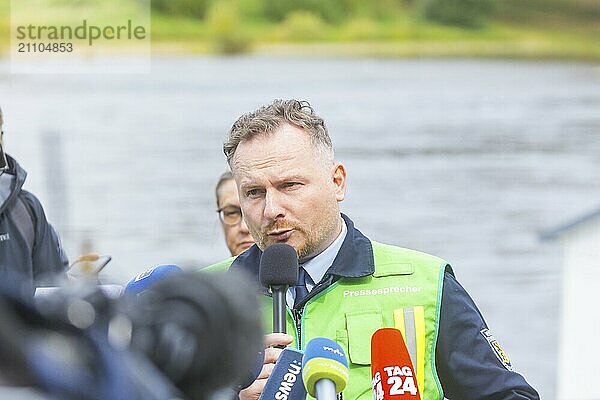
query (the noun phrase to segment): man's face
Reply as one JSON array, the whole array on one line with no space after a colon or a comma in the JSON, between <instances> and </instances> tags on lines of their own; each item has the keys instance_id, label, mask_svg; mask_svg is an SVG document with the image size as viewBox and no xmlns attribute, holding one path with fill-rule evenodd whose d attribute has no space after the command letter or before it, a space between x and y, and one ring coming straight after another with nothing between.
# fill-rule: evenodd
<instances>
[{"instance_id":1,"label":"man's face","mask_svg":"<svg viewBox=\"0 0 600 400\"><path fill-rule=\"evenodd\" d=\"M222 222L222 224L227 246L230 251L232 256L238 255L255 243L243 219L235 225L229 225ZM230 179L221 184L218 191L218 208L225 213L229 213L233 216L240 209L240 205L237 188L234 180Z\"/></svg>"},{"instance_id":2,"label":"man's face","mask_svg":"<svg viewBox=\"0 0 600 400\"><path fill-rule=\"evenodd\" d=\"M274 243L286 243L292 245L298 253L301 260L318 254L333 242L341 230L341 219L338 204L345 197L345 168L340 164L332 165L325 162L316 150L309 136L302 130L284 123L274 134L261 135L239 144L231 162L233 173L239 189L241 205L246 223L261 250Z\"/></svg>"}]
</instances>

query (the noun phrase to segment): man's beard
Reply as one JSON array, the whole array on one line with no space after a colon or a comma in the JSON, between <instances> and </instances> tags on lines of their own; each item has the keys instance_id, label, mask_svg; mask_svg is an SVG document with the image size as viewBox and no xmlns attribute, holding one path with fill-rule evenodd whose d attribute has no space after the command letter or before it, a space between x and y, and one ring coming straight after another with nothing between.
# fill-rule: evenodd
<instances>
[{"instance_id":1,"label":"man's beard","mask_svg":"<svg viewBox=\"0 0 600 400\"><path fill-rule=\"evenodd\" d=\"M322 251L326 246L323 249L323 241L326 240L336 226L337 218L330 223L320 226L314 230L308 230L295 224L291 224L284 221L277 221L266 229L251 233L260 249L264 251L265 248L277 242L277 241L270 239L267 233L274 230L293 230L292 235L306 239L301 248L295 248L300 261L310 256L314 256L316 251Z\"/></svg>"},{"instance_id":2,"label":"man's beard","mask_svg":"<svg viewBox=\"0 0 600 400\"><path fill-rule=\"evenodd\" d=\"M256 231L250 228L251 233L260 249L264 251L265 248L275 243L279 241L273 240L269 237L268 232L283 230L293 230L292 234L300 234L304 233L304 230L295 224L291 224L285 221L278 220L273 223L264 229L260 229L260 228Z\"/></svg>"}]
</instances>

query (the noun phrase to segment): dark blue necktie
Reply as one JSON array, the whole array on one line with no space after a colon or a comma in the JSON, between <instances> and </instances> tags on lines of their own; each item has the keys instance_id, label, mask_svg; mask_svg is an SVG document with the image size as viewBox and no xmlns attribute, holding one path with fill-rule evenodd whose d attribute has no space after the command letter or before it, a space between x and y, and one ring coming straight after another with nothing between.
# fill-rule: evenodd
<instances>
[{"instance_id":1,"label":"dark blue necktie","mask_svg":"<svg viewBox=\"0 0 600 400\"><path fill-rule=\"evenodd\" d=\"M295 288L295 292L294 309L296 305L308 295L308 290L306 284L307 280L311 280L310 275L307 274L304 268L301 265L299 269L298 282Z\"/></svg>"}]
</instances>

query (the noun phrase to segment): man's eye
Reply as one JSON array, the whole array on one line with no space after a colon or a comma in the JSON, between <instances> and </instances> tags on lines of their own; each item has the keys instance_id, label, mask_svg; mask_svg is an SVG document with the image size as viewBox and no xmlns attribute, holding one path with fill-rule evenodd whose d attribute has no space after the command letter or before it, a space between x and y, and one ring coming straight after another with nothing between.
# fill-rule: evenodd
<instances>
[{"instance_id":1,"label":"man's eye","mask_svg":"<svg viewBox=\"0 0 600 400\"><path fill-rule=\"evenodd\" d=\"M259 195L260 193L260 189L251 189L246 191L246 197L255 197Z\"/></svg>"},{"instance_id":2,"label":"man's eye","mask_svg":"<svg viewBox=\"0 0 600 400\"><path fill-rule=\"evenodd\" d=\"M224 211L225 216L232 217L242 213L238 210L231 210L229 211Z\"/></svg>"}]
</instances>

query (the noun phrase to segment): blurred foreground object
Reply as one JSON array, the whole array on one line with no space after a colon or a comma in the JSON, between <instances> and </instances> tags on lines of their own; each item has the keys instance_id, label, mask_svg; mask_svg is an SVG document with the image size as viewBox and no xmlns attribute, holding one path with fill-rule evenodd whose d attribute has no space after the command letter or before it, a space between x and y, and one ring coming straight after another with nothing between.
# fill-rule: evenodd
<instances>
[{"instance_id":1,"label":"blurred foreground object","mask_svg":"<svg viewBox=\"0 0 600 400\"><path fill-rule=\"evenodd\" d=\"M112 259L111 255L101 255L97 253L88 253L79 256L69 267L67 273L70 278L79 279L88 279L98 281L98 274L109 264Z\"/></svg>"},{"instance_id":2,"label":"blurred foreground object","mask_svg":"<svg viewBox=\"0 0 600 400\"><path fill-rule=\"evenodd\" d=\"M8 288L0 287L0 366L3 378L11 383L33 387L58 399L170 399L181 398L208 399L220 389L241 382L256 364L256 355L262 344L262 336L254 293L240 276L207 275L181 272L158 282L142 296L126 296L117 300L109 298L98 288L83 281L76 281L34 303ZM235 288L236 298L230 295L231 287Z\"/></svg>"}]
</instances>

